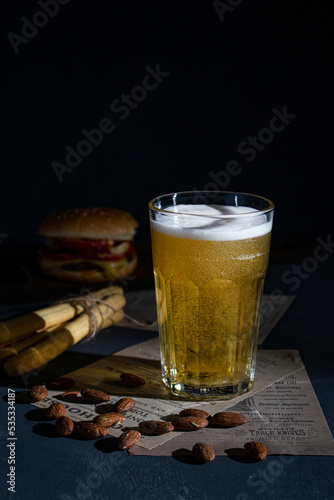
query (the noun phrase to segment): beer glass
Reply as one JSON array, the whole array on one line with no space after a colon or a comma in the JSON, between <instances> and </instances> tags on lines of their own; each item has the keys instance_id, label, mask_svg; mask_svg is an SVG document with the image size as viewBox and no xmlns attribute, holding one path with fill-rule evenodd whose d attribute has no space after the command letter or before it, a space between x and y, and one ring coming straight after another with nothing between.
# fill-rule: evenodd
<instances>
[{"instance_id":1,"label":"beer glass","mask_svg":"<svg viewBox=\"0 0 334 500\"><path fill-rule=\"evenodd\" d=\"M230 399L250 390L254 381L259 322L260 305L268 262L274 206L270 200L254 195L241 193L209 191L197 192L192 191L167 194L153 199L149 204L151 235L161 355L162 379L166 386L175 394L196 399Z\"/></svg>"}]
</instances>

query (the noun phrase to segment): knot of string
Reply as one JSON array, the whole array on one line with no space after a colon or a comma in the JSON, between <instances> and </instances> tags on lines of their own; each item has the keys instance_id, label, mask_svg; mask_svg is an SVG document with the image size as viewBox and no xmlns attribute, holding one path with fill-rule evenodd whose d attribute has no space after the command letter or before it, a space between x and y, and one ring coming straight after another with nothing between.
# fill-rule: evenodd
<instances>
[{"instance_id":1,"label":"knot of string","mask_svg":"<svg viewBox=\"0 0 334 500\"><path fill-rule=\"evenodd\" d=\"M82 342L86 342L94 338L99 329L103 329L105 320L115 313L120 313L124 317L141 327L148 327L149 325L140 321L133 317L125 313L123 309L116 308L106 301L92 296L87 295L84 297L75 296L60 300L63 303L68 303L76 307L84 309L82 313L87 314L89 322L89 332ZM103 312L100 306L105 306L110 311ZM98 314L102 320L99 323L98 319Z\"/></svg>"}]
</instances>

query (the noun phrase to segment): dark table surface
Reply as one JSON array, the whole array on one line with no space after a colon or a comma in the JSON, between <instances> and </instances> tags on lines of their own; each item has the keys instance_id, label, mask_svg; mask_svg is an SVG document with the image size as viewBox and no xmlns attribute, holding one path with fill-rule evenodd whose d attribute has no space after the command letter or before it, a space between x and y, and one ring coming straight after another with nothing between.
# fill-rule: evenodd
<instances>
[{"instance_id":1,"label":"dark table surface","mask_svg":"<svg viewBox=\"0 0 334 500\"><path fill-rule=\"evenodd\" d=\"M46 381L79 368L126 347L154 337L156 333L113 327L112 330L100 332L92 342L75 346L37 372L23 378L11 379L1 372L1 450L0 498L61 500L84 499L134 499L147 500L164 499L191 500L232 499L243 500L260 498L269 499L334 499L333 465L334 458L326 456L292 456L288 457L270 456L261 463L248 463L220 455L210 464L196 465L181 457L153 457L131 456L125 451L111 454L100 445L101 441L89 442L61 438L42 430L31 406L15 402L16 418L16 494L8 491L7 476L9 472L7 440L7 392L9 387L19 392L36 383ZM332 433L334 425L333 377L333 354L334 350L332 288L334 265L330 247L315 252L320 243L316 239L308 244L290 244L289 259L284 259L288 243L274 246L264 293L274 292L296 295L296 299L261 347L265 349L298 349ZM29 262L29 252L25 252L25 259L15 279L7 283L5 273L0 290L3 306L1 310L3 318L26 310L38 301L48 302L76 289L43 278ZM152 287L148 250L142 249L143 258L136 279L128 283L129 289ZM15 253L12 249L1 248L2 254L22 255L22 246Z\"/></svg>"}]
</instances>

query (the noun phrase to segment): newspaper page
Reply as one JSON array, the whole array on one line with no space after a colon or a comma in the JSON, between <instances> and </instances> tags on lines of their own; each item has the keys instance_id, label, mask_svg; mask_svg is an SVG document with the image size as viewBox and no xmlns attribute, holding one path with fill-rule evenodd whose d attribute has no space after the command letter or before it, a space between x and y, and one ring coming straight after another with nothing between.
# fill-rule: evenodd
<instances>
[{"instance_id":1,"label":"newspaper page","mask_svg":"<svg viewBox=\"0 0 334 500\"><path fill-rule=\"evenodd\" d=\"M224 401L213 401L209 403L197 404L196 408L204 409L211 414L226 410L244 414L249 420L248 424L235 429L225 429L220 433L215 429L205 429L191 433L183 433L182 447L188 437L191 441L193 436L196 440L193 444L201 440L199 433L208 438L208 432L212 433L211 442L215 444L215 451L217 455L228 454L224 451L237 446L243 448L243 444L248 441L260 441L268 445L268 454L319 455L334 455L334 442L326 421L303 364L298 351L264 350L258 350L256 373L254 388L249 392L240 396L236 400ZM116 354L134 356L153 359L159 359L159 344L158 339L153 339L130 347ZM170 447L159 447L154 449L154 454L173 454L176 444L174 440ZM137 446L132 453L141 454ZM230 439L230 447L226 446L226 439Z\"/></svg>"},{"instance_id":2,"label":"newspaper page","mask_svg":"<svg viewBox=\"0 0 334 500\"><path fill-rule=\"evenodd\" d=\"M334 441L305 369L302 369L273 384L269 387L250 398L245 399L229 409L245 416L249 420L246 424L233 428L207 428L177 436L172 441L152 450L151 455L189 455L194 444L198 442L204 442L212 446L216 455L225 455L242 460L246 458L244 443L251 441L260 442L266 446L269 455L334 455ZM140 455L149 454L143 449L138 446L130 450L131 454ZM215 403L211 404L211 415L216 412Z\"/></svg>"},{"instance_id":3,"label":"newspaper page","mask_svg":"<svg viewBox=\"0 0 334 500\"><path fill-rule=\"evenodd\" d=\"M275 381L302 368L303 364L297 351L259 351L257 375L252 391L237 398L229 401L219 401L203 403L196 400L189 400L175 396L162 384L160 363L156 358L159 354L157 338L119 352L66 375L74 379L77 383L71 390L75 391L84 388L94 388L105 392L111 395L110 402L97 405L86 402L79 396L70 401L64 401L61 394L65 391L50 391L46 399L33 405L42 408L46 408L53 402L62 401L66 407L66 414L75 421L90 420L99 414L112 411L113 406L121 397L132 397L135 401L135 407L124 414L125 421L109 429L109 434L116 437L127 428L136 429L142 420L173 420L179 414L182 409L192 407L200 408L215 407L215 412L222 411L249 396L256 393ZM140 440L140 447L150 450L176 437L179 433L174 432L160 436L143 436ZM146 384L135 388L125 386L120 379L120 374L130 371L146 379ZM148 355L149 359L135 356L140 350Z\"/></svg>"},{"instance_id":4,"label":"newspaper page","mask_svg":"<svg viewBox=\"0 0 334 500\"><path fill-rule=\"evenodd\" d=\"M269 386L287 375L303 368L303 364L298 351L292 350L259 350L257 355L256 370L254 385L252 390L238 397L238 402ZM161 383L160 353L159 338L154 338L127 348L113 355L114 363L118 364L114 357L122 357L121 364L122 366L126 360L130 359L129 371L136 369L137 374L143 373L140 365L146 362L157 363L158 371L153 371L149 374L151 382L147 385L137 388L151 397L184 401L184 399L174 395ZM232 400L216 401L217 407L217 411L222 411L230 407L234 404L235 399ZM199 408L208 404L197 401L193 405ZM115 373L115 377L119 377L120 373Z\"/></svg>"}]
</instances>

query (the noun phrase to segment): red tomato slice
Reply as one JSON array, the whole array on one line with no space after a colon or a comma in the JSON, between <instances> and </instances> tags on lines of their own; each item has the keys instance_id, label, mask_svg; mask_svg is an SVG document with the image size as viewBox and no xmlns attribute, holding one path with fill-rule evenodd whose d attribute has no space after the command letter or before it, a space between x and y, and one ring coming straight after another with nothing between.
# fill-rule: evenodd
<instances>
[{"instance_id":1,"label":"red tomato slice","mask_svg":"<svg viewBox=\"0 0 334 500\"><path fill-rule=\"evenodd\" d=\"M61 261L66 261L78 258L89 260L114 261L118 261L122 259L127 255L132 255L135 250L134 244L130 241L128 251L117 254L112 253L112 247L111 250L105 240L96 241L62 239L60 238L55 240L58 250L53 252L47 250L45 246L41 251L43 256L50 260Z\"/></svg>"},{"instance_id":2,"label":"red tomato slice","mask_svg":"<svg viewBox=\"0 0 334 500\"><path fill-rule=\"evenodd\" d=\"M133 243L131 242L129 242L129 247L127 253L128 255L132 255L134 253L135 249L135 247Z\"/></svg>"}]
</instances>

